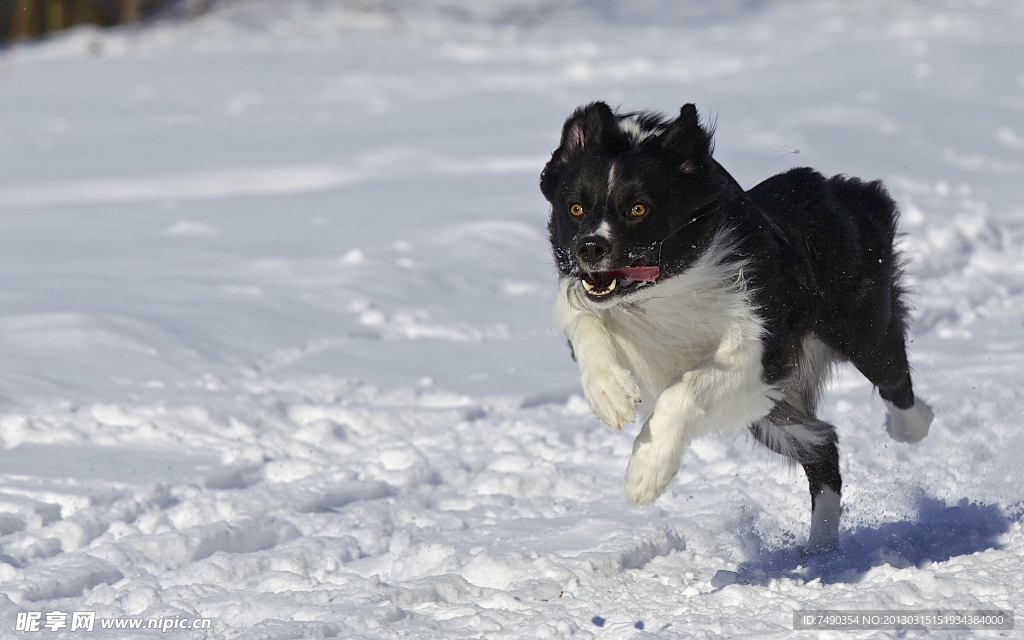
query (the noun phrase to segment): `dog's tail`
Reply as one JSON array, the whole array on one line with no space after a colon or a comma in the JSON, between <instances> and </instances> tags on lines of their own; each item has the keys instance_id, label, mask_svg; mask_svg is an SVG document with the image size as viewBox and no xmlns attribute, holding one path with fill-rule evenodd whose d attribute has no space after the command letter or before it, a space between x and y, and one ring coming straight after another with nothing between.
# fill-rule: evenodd
<instances>
[{"instance_id":1,"label":"dog's tail","mask_svg":"<svg viewBox=\"0 0 1024 640\"><path fill-rule=\"evenodd\" d=\"M831 195L842 210L847 212L866 251L862 254L863 270L878 282L888 281L891 288L891 314L899 320L902 330L906 330L910 309L907 292L904 282L905 260L895 247L898 231L899 208L880 180L865 182L859 179L839 175L828 179L827 187Z\"/></svg>"}]
</instances>

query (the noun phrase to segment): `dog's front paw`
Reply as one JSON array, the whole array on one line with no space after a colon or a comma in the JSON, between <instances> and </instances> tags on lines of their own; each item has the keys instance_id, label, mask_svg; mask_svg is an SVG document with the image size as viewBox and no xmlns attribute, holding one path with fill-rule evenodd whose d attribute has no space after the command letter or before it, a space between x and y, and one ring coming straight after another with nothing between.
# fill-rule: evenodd
<instances>
[{"instance_id":1,"label":"dog's front paw","mask_svg":"<svg viewBox=\"0 0 1024 640\"><path fill-rule=\"evenodd\" d=\"M627 467L626 476L626 495L628 503L641 506L653 503L665 490L678 471L680 464L680 453L673 447L651 441L649 422L643 427L634 444L633 452Z\"/></svg>"},{"instance_id":2,"label":"dog's front paw","mask_svg":"<svg viewBox=\"0 0 1024 640\"><path fill-rule=\"evenodd\" d=\"M635 404L640 401L640 391L632 375L628 370L616 365L612 365L584 371L581 377L584 392L591 407L598 418L610 426L621 429L624 424L633 422L636 418Z\"/></svg>"}]
</instances>

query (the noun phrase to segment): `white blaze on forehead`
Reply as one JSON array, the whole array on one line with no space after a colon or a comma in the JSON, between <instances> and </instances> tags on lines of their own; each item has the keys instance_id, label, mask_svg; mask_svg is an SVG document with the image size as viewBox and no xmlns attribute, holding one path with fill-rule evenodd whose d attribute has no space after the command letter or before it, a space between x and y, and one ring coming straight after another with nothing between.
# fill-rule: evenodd
<instances>
[{"instance_id":1,"label":"white blaze on forehead","mask_svg":"<svg viewBox=\"0 0 1024 640\"><path fill-rule=\"evenodd\" d=\"M628 118L620 120L618 124L620 131L629 136L634 145L638 145L649 137L659 134L663 131L664 127L643 128L640 123L633 119Z\"/></svg>"},{"instance_id":2,"label":"white blaze on forehead","mask_svg":"<svg viewBox=\"0 0 1024 640\"><path fill-rule=\"evenodd\" d=\"M607 194L610 199L614 188L615 178L616 166L615 162L611 162L609 170L607 184Z\"/></svg>"}]
</instances>

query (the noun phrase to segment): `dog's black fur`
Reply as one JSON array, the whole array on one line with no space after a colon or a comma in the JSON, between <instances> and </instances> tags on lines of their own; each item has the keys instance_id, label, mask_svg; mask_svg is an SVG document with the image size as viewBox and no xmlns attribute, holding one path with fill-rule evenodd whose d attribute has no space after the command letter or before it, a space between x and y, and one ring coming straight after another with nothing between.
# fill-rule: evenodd
<instances>
[{"instance_id":1,"label":"dog's black fur","mask_svg":"<svg viewBox=\"0 0 1024 640\"><path fill-rule=\"evenodd\" d=\"M840 176L829 178L803 167L771 177L746 192L713 157L712 131L700 123L695 106L687 103L672 122L648 113L617 114L600 101L578 109L564 124L561 143L542 173L539 187L553 208L548 231L561 279L588 283L579 298L596 309L629 302L631 297L686 272L724 236L728 237L726 262L742 263L741 277L762 327L761 377L765 383L782 387L798 375L806 338L813 335L830 350L830 360L848 360L878 388L880 396L898 410L909 410L915 403L905 347L908 306L901 278L901 259L893 247L899 211L881 183ZM748 425L755 438L804 466L813 502L826 485L839 496L841 485L835 429L814 416L819 380L815 380L777 402L767 416ZM793 436L788 443L774 437L796 422L822 437L810 441ZM655 280L631 280L620 270L633 266L659 267Z\"/></svg>"}]
</instances>

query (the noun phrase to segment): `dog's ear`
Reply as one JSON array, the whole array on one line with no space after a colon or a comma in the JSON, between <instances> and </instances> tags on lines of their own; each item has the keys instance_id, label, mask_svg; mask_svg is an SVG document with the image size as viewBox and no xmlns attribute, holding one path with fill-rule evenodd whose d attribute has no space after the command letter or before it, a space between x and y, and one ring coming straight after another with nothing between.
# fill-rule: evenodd
<instances>
[{"instance_id":1,"label":"dog's ear","mask_svg":"<svg viewBox=\"0 0 1024 640\"><path fill-rule=\"evenodd\" d=\"M563 127L560 147L554 154L566 157L576 151L588 146L611 147L620 147L624 137L618 126L618 118L606 103L598 101L577 109L566 121Z\"/></svg>"},{"instance_id":2,"label":"dog's ear","mask_svg":"<svg viewBox=\"0 0 1024 640\"><path fill-rule=\"evenodd\" d=\"M712 132L700 124L697 111L694 104L689 103L682 106L679 117L673 121L661 136L662 144L662 149L670 153L678 160L681 173L694 173L704 166L711 155L713 147L712 142Z\"/></svg>"},{"instance_id":3,"label":"dog's ear","mask_svg":"<svg viewBox=\"0 0 1024 640\"><path fill-rule=\"evenodd\" d=\"M559 180L559 173L562 167L575 153L586 148L598 148L621 152L629 144L618 126L618 118L605 102L595 102L579 108L567 119L563 127L560 144L545 167L541 175L540 185L542 192L548 200L552 201Z\"/></svg>"}]
</instances>

